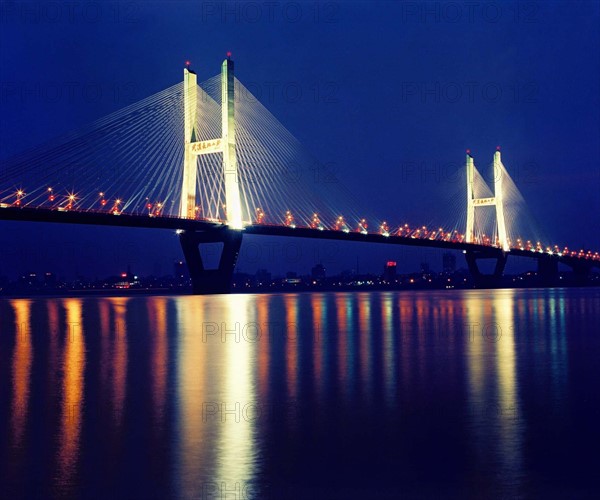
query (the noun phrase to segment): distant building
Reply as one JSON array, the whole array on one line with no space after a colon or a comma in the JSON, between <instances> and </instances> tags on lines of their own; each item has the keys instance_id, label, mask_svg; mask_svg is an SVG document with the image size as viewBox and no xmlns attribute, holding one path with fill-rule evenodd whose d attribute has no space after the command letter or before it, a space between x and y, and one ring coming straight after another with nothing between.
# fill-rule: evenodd
<instances>
[{"instance_id":1,"label":"distant building","mask_svg":"<svg viewBox=\"0 0 600 500\"><path fill-rule=\"evenodd\" d=\"M326 271L325 267L321 264L317 264L312 268L311 272L311 276L313 280L317 280L324 279L326 276Z\"/></svg>"},{"instance_id":2,"label":"distant building","mask_svg":"<svg viewBox=\"0 0 600 500\"><path fill-rule=\"evenodd\" d=\"M429 274L430 272L430 266L428 262L421 262L420 266L420 270L421 274Z\"/></svg>"},{"instance_id":3,"label":"distant building","mask_svg":"<svg viewBox=\"0 0 600 500\"><path fill-rule=\"evenodd\" d=\"M127 267L127 271L120 274L116 279L114 285L115 288L123 289L136 288L140 286L140 280L138 276L133 274L131 270L131 266L129 264Z\"/></svg>"},{"instance_id":4,"label":"distant building","mask_svg":"<svg viewBox=\"0 0 600 500\"><path fill-rule=\"evenodd\" d=\"M298 277L296 272L289 271L286 273L286 277L284 281L284 282L290 284L299 284L302 280Z\"/></svg>"},{"instance_id":5,"label":"distant building","mask_svg":"<svg viewBox=\"0 0 600 500\"><path fill-rule=\"evenodd\" d=\"M271 284L272 276L270 272L269 272L265 269L261 269L257 271L255 276L256 282L258 286L267 285Z\"/></svg>"},{"instance_id":6,"label":"distant building","mask_svg":"<svg viewBox=\"0 0 600 500\"><path fill-rule=\"evenodd\" d=\"M353 270L343 270L340 275L340 277L344 280L350 280L354 275L354 274Z\"/></svg>"},{"instance_id":7,"label":"distant building","mask_svg":"<svg viewBox=\"0 0 600 500\"><path fill-rule=\"evenodd\" d=\"M453 253L449 252L445 252L442 257L443 263L442 269L444 273L451 274L456 271L456 257Z\"/></svg>"},{"instance_id":8,"label":"distant building","mask_svg":"<svg viewBox=\"0 0 600 500\"><path fill-rule=\"evenodd\" d=\"M386 281L393 281L396 279L397 273L397 262L395 261L387 261L384 267L383 278Z\"/></svg>"},{"instance_id":9,"label":"distant building","mask_svg":"<svg viewBox=\"0 0 600 500\"><path fill-rule=\"evenodd\" d=\"M175 261L174 264L174 276L177 282L178 281L184 281L188 279L189 279L189 274L186 263L182 261Z\"/></svg>"},{"instance_id":10,"label":"distant building","mask_svg":"<svg viewBox=\"0 0 600 500\"><path fill-rule=\"evenodd\" d=\"M21 285L32 287L38 285L38 278L36 273L32 272L28 273L26 273L21 276L19 281Z\"/></svg>"},{"instance_id":11,"label":"distant building","mask_svg":"<svg viewBox=\"0 0 600 500\"><path fill-rule=\"evenodd\" d=\"M55 274L50 272L46 272L44 276L44 285L47 286L55 286L57 282L57 279Z\"/></svg>"}]
</instances>

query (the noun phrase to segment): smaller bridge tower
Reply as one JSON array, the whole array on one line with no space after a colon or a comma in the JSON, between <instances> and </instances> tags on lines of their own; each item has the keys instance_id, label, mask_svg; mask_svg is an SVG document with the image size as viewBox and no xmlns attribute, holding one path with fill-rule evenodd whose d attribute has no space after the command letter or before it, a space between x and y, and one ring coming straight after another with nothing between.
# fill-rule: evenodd
<instances>
[{"instance_id":1,"label":"smaller bridge tower","mask_svg":"<svg viewBox=\"0 0 600 500\"><path fill-rule=\"evenodd\" d=\"M498 147L494 157L494 197L484 198L474 198L473 187L475 168L473 158L468 150L466 160L467 194L467 221L465 235L465 242L470 243L476 243L474 233L474 222L475 208L485 206L495 206L498 230L498 236L501 249L493 248L488 251L465 251L465 255L470 272L479 286L497 286L501 281L507 259L507 254L510 250L506 228L504 213L503 196L503 171L500 152ZM496 263L492 275L485 275L481 273L477 264L478 259L495 259Z\"/></svg>"},{"instance_id":2,"label":"smaller bridge tower","mask_svg":"<svg viewBox=\"0 0 600 500\"><path fill-rule=\"evenodd\" d=\"M498 230L498 236L502 250L507 253L510 249L506 229L503 201L503 172L501 160L501 155L499 147L494 155L494 197L486 198L474 198L473 193L474 169L474 161L469 151L467 152L466 159L467 185L467 220L465 236L465 241L469 243L475 243L474 232L474 222L475 208L485 206L495 206Z\"/></svg>"}]
</instances>

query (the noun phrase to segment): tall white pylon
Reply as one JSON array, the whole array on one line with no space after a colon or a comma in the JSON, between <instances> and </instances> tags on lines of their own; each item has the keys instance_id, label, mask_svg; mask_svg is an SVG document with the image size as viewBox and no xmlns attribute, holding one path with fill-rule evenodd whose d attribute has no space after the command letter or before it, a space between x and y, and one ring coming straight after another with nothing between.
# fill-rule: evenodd
<instances>
[{"instance_id":1,"label":"tall white pylon","mask_svg":"<svg viewBox=\"0 0 600 500\"><path fill-rule=\"evenodd\" d=\"M504 169L501 160L501 154L499 149L497 149L494 155L494 191L496 202L496 211L498 230L498 234L500 245L505 252L510 250L506 229L504 213L503 181L504 173Z\"/></svg>"},{"instance_id":2,"label":"tall white pylon","mask_svg":"<svg viewBox=\"0 0 600 500\"><path fill-rule=\"evenodd\" d=\"M195 129L197 109L197 77L195 73L185 68L184 73L184 155L183 180L180 209L180 217L185 218L194 218L195 214L196 196L196 155L193 154L191 146L195 140Z\"/></svg>"},{"instance_id":3,"label":"tall white pylon","mask_svg":"<svg viewBox=\"0 0 600 500\"><path fill-rule=\"evenodd\" d=\"M475 243L474 232L474 212L476 207L487 206L495 206L498 230L498 236L501 248L505 251L509 251L510 248L506 231L503 202L503 190L502 186L503 170L501 160L501 154L498 149L494 155L494 197L488 198L473 198L474 168L474 161L469 151L467 151L466 160L467 194L467 224L465 236L466 243Z\"/></svg>"},{"instance_id":4,"label":"tall white pylon","mask_svg":"<svg viewBox=\"0 0 600 500\"><path fill-rule=\"evenodd\" d=\"M234 104L235 100L234 95L234 65L232 60L228 57L222 64L221 80L222 94L222 112L223 168L225 179L226 211L228 225L235 229L242 229L242 212L241 208L239 174L237 168L235 123Z\"/></svg>"},{"instance_id":5,"label":"tall white pylon","mask_svg":"<svg viewBox=\"0 0 600 500\"><path fill-rule=\"evenodd\" d=\"M196 157L204 154L223 153L223 171L225 186L225 204L226 219L228 226L234 229L243 229L239 176L236 155L235 113L234 108L235 99L234 88L234 66L229 54L222 64L221 83L222 137L210 140L198 141L195 132L197 96L196 75L184 68L184 78L185 148L183 184L180 209L180 216L186 218L194 218L196 207ZM193 74L193 80L189 77Z\"/></svg>"}]
</instances>

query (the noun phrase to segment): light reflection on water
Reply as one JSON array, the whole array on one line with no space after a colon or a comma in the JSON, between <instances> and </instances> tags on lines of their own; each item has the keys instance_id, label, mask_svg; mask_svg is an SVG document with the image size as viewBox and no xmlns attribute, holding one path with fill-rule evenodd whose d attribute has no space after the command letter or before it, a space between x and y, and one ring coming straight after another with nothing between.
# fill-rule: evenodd
<instances>
[{"instance_id":1,"label":"light reflection on water","mask_svg":"<svg viewBox=\"0 0 600 500\"><path fill-rule=\"evenodd\" d=\"M167 299L163 297L150 297L146 302L147 307L149 324L152 325L151 334L149 341L151 345L151 361L152 371L150 375L151 381L152 409L152 425L154 433L158 435L164 431L167 393L168 357L167 318Z\"/></svg>"},{"instance_id":2,"label":"light reflection on water","mask_svg":"<svg viewBox=\"0 0 600 500\"><path fill-rule=\"evenodd\" d=\"M61 422L59 431L57 457L58 461L57 487L61 493L70 493L74 480L80 455L80 443L84 397L84 371L86 359L82 314L82 304L80 299L65 299L62 305L66 314L66 336L64 341L62 370L63 374L61 393L62 397L61 412Z\"/></svg>"},{"instance_id":3,"label":"light reflection on water","mask_svg":"<svg viewBox=\"0 0 600 500\"><path fill-rule=\"evenodd\" d=\"M11 407L11 439L10 447L16 466L22 459L24 444L24 434L29 408L29 399L32 357L30 317L31 302L26 300L16 300L11 302L14 312L14 325L16 334L12 367L12 389L13 395Z\"/></svg>"},{"instance_id":4,"label":"light reflection on water","mask_svg":"<svg viewBox=\"0 0 600 500\"><path fill-rule=\"evenodd\" d=\"M217 498L228 493L243 498L323 496L327 498L381 495L429 496L439 494L520 496L538 492L571 491L557 484L556 470L568 471L578 493L587 492L586 473L596 462L575 457L579 444L599 435L590 418L599 408L597 396L582 401L569 394L598 379L599 367L586 358L600 355L596 326L600 316L600 291L590 290L513 290L404 293L364 293L57 299L16 299L0 303L0 375L7 381L0 393L0 468L2 489L17 497L126 494L146 497ZM544 445L554 438L565 449L545 457Z\"/></svg>"}]
</instances>

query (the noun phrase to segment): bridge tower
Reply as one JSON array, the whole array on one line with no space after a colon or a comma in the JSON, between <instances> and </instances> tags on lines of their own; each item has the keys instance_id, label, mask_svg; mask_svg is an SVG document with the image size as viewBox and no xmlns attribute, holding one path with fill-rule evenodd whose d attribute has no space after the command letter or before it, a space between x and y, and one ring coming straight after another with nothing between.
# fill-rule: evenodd
<instances>
[{"instance_id":1,"label":"bridge tower","mask_svg":"<svg viewBox=\"0 0 600 500\"><path fill-rule=\"evenodd\" d=\"M469 152L467 152L466 159L467 187L467 225L465 235L465 241L469 243L475 243L474 230L474 213L476 207L489 206L495 206L498 230L498 236L502 250L507 253L510 249L506 229L504 213L503 198L503 182L501 154L498 148L494 155L494 197L486 198L473 198L473 192L474 170L474 162L473 158Z\"/></svg>"},{"instance_id":2,"label":"bridge tower","mask_svg":"<svg viewBox=\"0 0 600 500\"><path fill-rule=\"evenodd\" d=\"M494 155L494 197L486 198L474 198L473 188L474 174L474 160L468 150L466 157L467 191L467 221L465 235L465 242L470 243L476 243L474 232L474 222L475 208L485 206L495 206L498 230L498 238L502 249L492 248L488 250L466 250L465 255L470 272L478 286L497 286L501 280L507 260L507 253L510 249L506 229L503 201L503 180L501 154L498 148ZM489 275L482 274L477 264L479 259L496 259L493 274Z\"/></svg>"},{"instance_id":3,"label":"bridge tower","mask_svg":"<svg viewBox=\"0 0 600 500\"><path fill-rule=\"evenodd\" d=\"M196 156L192 154L191 145L195 143L195 137L196 133L195 128L197 113L197 75L186 67L184 70L184 145L183 183L182 188L180 210L180 217L185 218L195 218L196 194Z\"/></svg>"},{"instance_id":4,"label":"bridge tower","mask_svg":"<svg viewBox=\"0 0 600 500\"><path fill-rule=\"evenodd\" d=\"M183 181L180 208L180 218L194 218L196 214L196 192L197 156L208 154L222 154L222 162L225 187L225 203L226 225L214 230L206 231L180 231L180 241L192 282L193 292L197 294L218 293L229 293L233 273L242 241L243 225L239 178L236 155L234 65L229 52L221 68L221 98L222 130L221 137L199 142L196 128L198 91L196 75L188 69L184 69L184 138L185 144ZM204 263L199 249L200 245L216 244L221 247L221 253L216 268L210 270Z\"/></svg>"},{"instance_id":5,"label":"bridge tower","mask_svg":"<svg viewBox=\"0 0 600 500\"><path fill-rule=\"evenodd\" d=\"M236 147L235 120L234 105L235 101L234 88L234 64L229 55L222 64L221 80L222 94L222 135L223 169L225 181L225 189L227 222L230 227L234 229L243 229L240 193L239 173L237 168Z\"/></svg>"},{"instance_id":6,"label":"bridge tower","mask_svg":"<svg viewBox=\"0 0 600 500\"><path fill-rule=\"evenodd\" d=\"M229 228L238 230L243 228L239 178L236 154L235 111L234 64L228 52L228 57L223 61L221 73L221 100L222 132L220 138L201 141L197 140L197 132L195 128L197 117L197 107L198 91L196 74L187 68L184 69L184 139L185 143L183 179L180 208L180 218L194 218L196 210L196 188L197 156L208 154L221 153L225 188L225 203L226 221Z\"/></svg>"}]
</instances>

